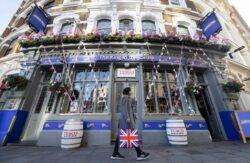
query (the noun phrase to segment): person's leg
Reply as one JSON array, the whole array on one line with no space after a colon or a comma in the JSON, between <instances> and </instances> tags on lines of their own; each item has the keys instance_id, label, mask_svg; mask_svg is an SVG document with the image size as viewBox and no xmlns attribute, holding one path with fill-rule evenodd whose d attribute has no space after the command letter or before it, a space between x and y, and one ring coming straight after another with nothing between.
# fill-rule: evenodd
<instances>
[{"instance_id":1,"label":"person's leg","mask_svg":"<svg viewBox=\"0 0 250 163\"><path fill-rule=\"evenodd\" d=\"M113 154L118 154L119 152L119 135L118 135L115 142L115 145Z\"/></svg>"},{"instance_id":2,"label":"person's leg","mask_svg":"<svg viewBox=\"0 0 250 163\"><path fill-rule=\"evenodd\" d=\"M126 158L120 154L119 151L119 135L118 135L115 142L115 145L113 153L111 157L111 159L121 159Z\"/></svg>"},{"instance_id":3,"label":"person's leg","mask_svg":"<svg viewBox=\"0 0 250 163\"><path fill-rule=\"evenodd\" d=\"M148 158L150 154L145 152L141 150L140 146L136 147L134 147L136 151L137 155L137 160L143 160Z\"/></svg>"},{"instance_id":4,"label":"person's leg","mask_svg":"<svg viewBox=\"0 0 250 163\"><path fill-rule=\"evenodd\" d=\"M134 147L136 151L138 157L139 156L140 156L142 152L142 151L139 146L138 147Z\"/></svg>"}]
</instances>

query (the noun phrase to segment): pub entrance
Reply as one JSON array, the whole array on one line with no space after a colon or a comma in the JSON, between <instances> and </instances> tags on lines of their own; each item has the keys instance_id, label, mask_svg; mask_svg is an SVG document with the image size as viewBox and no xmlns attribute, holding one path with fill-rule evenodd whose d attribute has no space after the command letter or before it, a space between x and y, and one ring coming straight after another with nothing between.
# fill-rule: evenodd
<instances>
[{"instance_id":1,"label":"pub entrance","mask_svg":"<svg viewBox=\"0 0 250 163\"><path fill-rule=\"evenodd\" d=\"M140 118L138 112L141 111L140 102L139 98L142 91L139 90L139 78L138 80L139 74L138 76L139 71L138 67L134 66L133 67L125 68L118 66L114 66L114 80L112 84L113 88L112 97L112 103L111 101L112 106L111 115L112 113L111 124L111 141L114 142L119 131L118 130L118 125L120 114L120 100L122 96L123 89L127 87L131 87L131 95L130 95L132 102L132 107L135 117L137 118L136 123L137 129L139 124L138 122L141 120L141 116ZM139 130L138 131L140 136L141 131Z\"/></svg>"},{"instance_id":2,"label":"pub entrance","mask_svg":"<svg viewBox=\"0 0 250 163\"><path fill-rule=\"evenodd\" d=\"M222 135L220 131L218 122L215 114L216 114L210 99L208 90L207 89L204 85L203 87L204 88L200 90L198 94L195 95L196 100L198 109L200 113L205 120L209 131L212 139L215 140L222 140Z\"/></svg>"}]
</instances>

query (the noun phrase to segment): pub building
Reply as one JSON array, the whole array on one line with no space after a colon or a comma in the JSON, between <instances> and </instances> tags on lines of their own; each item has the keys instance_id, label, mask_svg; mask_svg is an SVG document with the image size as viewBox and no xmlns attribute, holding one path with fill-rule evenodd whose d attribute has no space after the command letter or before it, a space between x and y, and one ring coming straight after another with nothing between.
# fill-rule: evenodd
<instances>
[{"instance_id":1,"label":"pub building","mask_svg":"<svg viewBox=\"0 0 250 163\"><path fill-rule=\"evenodd\" d=\"M169 29L164 27L162 20L163 4L156 3L158 7L153 7L157 20L152 14L140 17L141 23L131 14L121 14L127 3L116 1L117 20L112 18L109 12L98 17L94 9L101 9L101 6L89 7L88 24L79 24L72 18L83 19L76 16L68 13L58 17L54 16L47 28L47 33L52 31L60 36L50 36L51 41L44 36L40 37L40 41L44 39L39 45L37 39L20 41L23 58L20 63L23 67L28 66L30 71L24 73L29 81L25 89L18 91L7 90L2 93L1 100L15 100L15 105L6 102L5 107L14 107L26 114L19 124L23 124L17 142L31 142L40 146L60 146L63 127L66 120L71 119L83 119L83 143L90 145L107 145L114 141L118 129L119 109L119 101L122 95L122 90L127 87L131 88L132 107L137 119L137 129L142 144L167 144L166 119L183 119L188 132L188 140L189 144L207 143L213 140L228 140L219 113L230 110L221 85L225 79L224 72L225 66L222 61L229 49L226 45L210 44L205 45L201 42L196 44L194 38L187 37L193 28L188 28L181 24L173 30L174 35L169 35ZM81 36L80 40L68 39L71 35L64 35L73 30L78 31L76 39ZM153 6L145 3L141 7L142 12ZM133 13L135 8L129 4L129 10ZM76 29L86 28L85 34ZM105 9L110 9L108 4ZM60 38L56 43L56 37Z\"/></svg>"},{"instance_id":2,"label":"pub building","mask_svg":"<svg viewBox=\"0 0 250 163\"><path fill-rule=\"evenodd\" d=\"M198 50L194 48L169 45L141 43L108 43L102 42L101 44L97 43L84 43L81 45L64 45L64 54L59 54L60 50L54 50L48 54L49 49L41 50L39 64L35 69L27 97L28 101L33 100L31 106L32 110L24 133L23 140L36 140L38 145L47 146L60 145L60 143L64 122L68 119L75 118L84 120L84 137L83 141L90 145L110 144L115 138L117 131L119 112L119 101L122 95L122 90L126 87L131 87L131 92L132 104L134 112L137 118L137 125L142 143L157 144L166 144L167 140L165 131L167 119L184 119L188 132L188 139L190 143L205 142L211 141L210 136L215 139L223 139L223 137L219 122L217 120L216 110L221 108L221 89L218 83L218 73L211 66L206 57L202 58L203 53L214 58L214 60L218 60L225 55L220 52L205 50ZM69 90L72 87L71 91L65 92L55 91L51 91L51 82L66 83ZM187 87L187 80L194 82L199 86L198 93L193 93L184 89ZM207 126L209 126L210 133Z\"/></svg>"}]
</instances>

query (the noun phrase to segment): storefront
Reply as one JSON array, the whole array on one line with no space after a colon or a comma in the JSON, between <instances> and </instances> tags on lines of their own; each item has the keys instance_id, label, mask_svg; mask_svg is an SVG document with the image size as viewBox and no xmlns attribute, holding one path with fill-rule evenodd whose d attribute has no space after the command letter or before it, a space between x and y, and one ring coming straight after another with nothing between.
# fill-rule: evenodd
<instances>
[{"instance_id":1,"label":"storefront","mask_svg":"<svg viewBox=\"0 0 250 163\"><path fill-rule=\"evenodd\" d=\"M68 118L78 118L84 120L84 133L83 142L89 145L94 145L109 144L114 141L117 130L119 115L119 101L122 95L122 90L126 87L130 87L133 109L137 118L137 125L142 143L153 144L167 144L167 137L165 131L166 127L165 123L167 119L184 119L188 131L189 141L191 143L207 142L211 141L210 136L214 139L224 139L221 123L218 118L218 107L220 98L215 99L221 91L214 71L209 68L208 62L200 58L186 58L175 55L171 56L122 53L100 54L99 53L88 55L65 55L65 57L54 55L41 55L40 64L39 68L36 70L33 81L39 81L32 90L38 90L35 92L32 91L34 96L27 125L23 135L22 141L35 141L38 145L45 146L59 146L64 123ZM55 91L51 91L51 82L62 81L72 87L73 94L61 93ZM199 91L194 94L187 91L185 84L188 77L199 86ZM73 95L73 100L69 97Z\"/></svg>"}]
</instances>

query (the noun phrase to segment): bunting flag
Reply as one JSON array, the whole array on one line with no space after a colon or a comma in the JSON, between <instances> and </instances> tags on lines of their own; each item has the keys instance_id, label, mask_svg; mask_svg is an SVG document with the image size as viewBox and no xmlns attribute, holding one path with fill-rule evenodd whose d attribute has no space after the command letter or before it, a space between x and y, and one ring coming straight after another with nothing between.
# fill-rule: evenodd
<instances>
[{"instance_id":1,"label":"bunting flag","mask_svg":"<svg viewBox=\"0 0 250 163\"><path fill-rule=\"evenodd\" d=\"M201 28L203 33L206 37L208 39L214 34L219 32L220 30L221 32L222 27L214 11L210 13L204 18L203 19L200 24L200 28Z\"/></svg>"},{"instance_id":2,"label":"bunting flag","mask_svg":"<svg viewBox=\"0 0 250 163\"><path fill-rule=\"evenodd\" d=\"M44 32L46 28L49 21L49 18L46 12L39 7L40 6L35 5L35 6L32 12L27 21L27 22L31 29L32 28L34 31L39 32Z\"/></svg>"}]
</instances>

